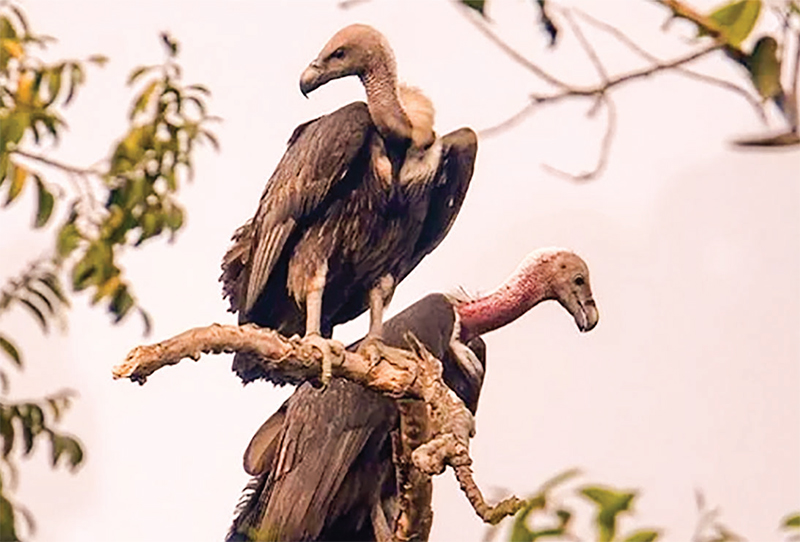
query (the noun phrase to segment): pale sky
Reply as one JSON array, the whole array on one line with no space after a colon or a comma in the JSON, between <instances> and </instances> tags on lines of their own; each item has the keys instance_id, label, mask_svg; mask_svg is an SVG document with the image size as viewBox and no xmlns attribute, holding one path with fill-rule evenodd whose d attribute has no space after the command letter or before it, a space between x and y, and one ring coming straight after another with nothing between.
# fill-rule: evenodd
<instances>
[{"instance_id":1,"label":"pale sky","mask_svg":"<svg viewBox=\"0 0 800 542\"><path fill-rule=\"evenodd\" d=\"M398 288L390 310L393 314L428 292L463 287L471 291L491 290L534 248L557 245L573 248L588 262L601 318L594 332L579 334L571 318L554 303L540 306L514 324L487 336L489 361L472 450L477 481L490 496L499 487L524 495L564 468L582 467L587 481L641 489L635 521L620 526L663 526L667 542L688 541L695 526L694 489L702 489L733 529L753 541L782 540L776 528L783 515L800 507L800 162L799 152L734 152L726 141L762 129L748 105L738 96L675 76L661 76L617 91L618 131L606 173L582 186L546 173L542 163L577 172L593 166L603 128L602 117L587 119L588 102L567 102L542 110L505 135L480 141L477 166L463 210L447 239ZM220 296L219 263L234 229L249 218L294 126L364 96L356 81L336 81L304 99L297 88L301 71L336 30L352 22L369 23L385 33L396 52L401 78L427 92L437 108L437 130L442 134L459 127L487 128L523 107L528 92L545 89L486 40L445 1L372 1L344 11L333 0L308 2L39 0L23 4L35 29L60 38L52 57L110 56L107 68L90 70L88 85L65 115L71 131L52 155L85 166L103 156L123 129L131 95L123 83L133 66L162 60L158 32L167 28L181 42L186 81L205 83L214 93L210 109L225 119L216 129L223 151L199 153L196 179L180 193L189 215L176 243L157 242L125 255L123 262L141 302L154 317L154 335L143 340L138 319L113 328L106 313L79 296L69 317L69 334L41 337L35 322L18 310L2 316L0 327L17 341L28 361L25 373L12 380L13 398L35 397L68 386L81 394L63 425L85 443L88 459L77 475L49 470L47 445L23 465L18 497L39 519L38 541L221 541L246 478L240 458L253 432L291 391L260 382L243 389L230 369L230 356L206 357L157 372L144 387L112 380L110 370L136 344L161 340L192 326L235 321ZM531 1L495 0L499 28L533 59L573 82L595 81L595 73L572 37L552 52L535 25ZM658 55L670 56L686 50L685 27L655 33L666 14L651 2L585 2L573 3L623 28ZM0 279L17 273L23 264L49 246L49 233L29 233L35 199L31 191L0 215ZM448 473L435 480L433 540L480 540L485 531ZM587 32L612 71L640 67L637 57L599 33ZM343 342L363 335L368 323L362 318L336 331ZM716 58L702 65L744 83L740 73Z\"/></svg>"}]
</instances>

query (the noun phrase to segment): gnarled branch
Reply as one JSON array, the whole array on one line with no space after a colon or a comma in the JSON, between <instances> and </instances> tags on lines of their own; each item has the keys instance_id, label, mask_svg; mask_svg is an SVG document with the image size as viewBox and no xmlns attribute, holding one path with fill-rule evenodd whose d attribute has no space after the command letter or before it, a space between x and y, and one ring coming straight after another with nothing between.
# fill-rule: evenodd
<instances>
[{"instance_id":1,"label":"gnarled branch","mask_svg":"<svg viewBox=\"0 0 800 542\"><path fill-rule=\"evenodd\" d=\"M453 467L462 489L480 517L486 522L495 523L517 511L524 502L513 496L494 507L487 504L470 473L469 440L474 434L474 418L455 393L442 380L442 365L415 337L409 336L410 351L386 347L381 360L376 365L356 352L346 351L339 341L329 340L328 344L335 357L332 367L333 376L347 379L390 397L397 399L401 416L401 431L395 438L395 457L400 493L400 516L394 527L393 537L398 540L427 539L432 519L430 477L443 472L448 465ZM126 378L143 385L149 376L161 368L179 363L184 358L199 359L202 353L245 352L256 354L267 371L280 374L285 382L298 383L307 380L319 380L322 354L313 346L299 338L288 339L274 331L249 324L241 326L213 324L206 327L191 329L157 344L135 347L122 363L112 369L114 379Z\"/></svg>"}]
</instances>

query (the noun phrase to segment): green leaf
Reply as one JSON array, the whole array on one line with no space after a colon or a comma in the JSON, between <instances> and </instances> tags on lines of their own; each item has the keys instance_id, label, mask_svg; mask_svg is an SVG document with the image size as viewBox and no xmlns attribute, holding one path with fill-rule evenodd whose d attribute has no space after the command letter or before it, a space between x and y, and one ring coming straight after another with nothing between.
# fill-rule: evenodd
<instances>
[{"instance_id":1,"label":"green leaf","mask_svg":"<svg viewBox=\"0 0 800 542\"><path fill-rule=\"evenodd\" d=\"M29 284L26 287L26 291L29 295L33 296L32 299L37 299L42 303L36 305L40 307L46 307L48 315L54 315L56 311L55 312L55 307L50 299L43 293L37 290Z\"/></svg>"},{"instance_id":2,"label":"green leaf","mask_svg":"<svg viewBox=\"0 0 800 542\"><path fill-rule=\"evenodd\" d=\"M68 105L72 100L76 94L77 90L81 84L83 84L85 77L82 67L77 63L74 62L69 64L70 68L70 87L66 98L64 101L64 105Z\"/></svg>"},{"instance_id":3,"label":"green leaf","mask_svg":"<svg viewBox=\"0 0 800 542\"><path fill-rule=\"evenodd\" d=\"M800 529L800 511L789 515L784 518L781 525L785 529Z\"/></svg>"},{"instance_id":4,"label":"green leaf","mask_svg":"<svg viewBox=\"0 0 800 542\"><path fill-rule=\"evenodd\" d=\"M598 486L588 486L581 489L580 492L598 505L599 510L595 523L598 528L600 542L609 542L614 538L616 527L616 516L621 512L628 510L632 501L635 497L635 493L627 492L620 492L609 488Z\"/></svg>"},{"instance_id":5,"label":"green leaf","mask_svg":"<svg viewBox=\"0 0 800 542\"><path fill-rule=\"evenodd\" d=\"M160 83L160 80L154 80L143 89L136 99L132 108L129 114L129 119L132 120L140 113L146 109L154 92Z\"/></svg>"},{"instance_id":6,"label":"green leaf","mask_svg":"<svg viewBox=\"0 0 800 542\"><path fill-rule=\"evenodd\" d=\"M764 36L757 41L752 52L746 59L745 64L750 74L754 86L763 99L767 99L775 97L782 93L781 80L781 67L778 55L778 43L772 36Z\"/></svg>"},{"instance_id":7,"label":"green leaf","mask_svg":"<svg viewBox=\"0 0 800 542\"><path fill-rule=\"evenodd\" d=\"M17 541L19 538L16 532L16 516L14 508L11 502L4 496L0 493L0 540L7 541Z\"/></svg>"},{"instance_id":8,"label":"green leaf","mask_svg":"<svg viewBox=\"0 0 800 542\"><path fill-rule=\"evenodd\" d=\"M0 19L0 39L16 39L18 35L14 25L7 17L3 16Z\"/></svg>"},{"instance_id":9,"label":"green leaf","mask_svg":"<svg viewBox=\"0 0 800 542\"><path fill-rule=\"evenodd\" d=\"M7 196L6 201L4 205L7 206L15 200L19 195L24 187L28 177L28 171L24 168L16 164L12 164L13 174L11 184Z\"/></svg>"},{"instance_id":10,"label":"green leaf","mask_svg":"<svg viewBox=\"0 0 800 542\"><path fill-rule=\"evenodd\" d=\"M152 322L148 312L141 308L138 308L138 311L142 319L144 328L143 333L144 336L149 336L152 331Z\"/></svg>"},{"instance_id":11,"label":"green leaf","mask_svg":"<svg viewBox=\"0 0 800 542\"><path fill-rule=\"evenodd\" d=\"M184 217L183 216L183 212L181 208L175 205L173 205L166 213L165 217L165 221L167 226L171 231L175 232L180 229L183 224Z\"/></svg>"},{"instance_id":12,"label":"green leaf","mask_svg":"<svg viewBox=\"0 0 800 542\"><path fill-rule=\"evenodd\" d=\"M65 306L69 307L70 305L69 299L64 295L60 280L57 276L52 273L48 273L43 276L38 278L38 281L42 284Z\"/></svg>"},{"instance_id":13,"label":"green leaf","mask_svg":"<svg viewBox=\"0 0 800 542\"><path fill-rule=\"evenodd\" d=\"M62 74L65 67L65 63L61 63L48 71L48 89L49 97L45 104L45 108L55 102L61 90L62 78Z\"/></svg>"},{"instance_id":14,"label":"green leaf","mask_svg":"<svg viewBox=\"0 0 800 542\"><path fill-rule=\"evenodd\" d=\"M625 542L652 542L656 540L660 535L659 531L649 530L640 530L631 534L622 541Z\"/></svg>"},{"instance_id":15,"label":"green leaf","mask_svg":"<svg viewBox=\"0 0 800 542\"><path fill-rule=\"evenodd\" d=\"M41 409L38 405L31 403L20 405L17 410L20 414L18 418L21 423L23 431L23 445L24 443L23 455L26 456L32 452L36 437L42 432L43 428L44 415Z\"/></svg>"},{"instance_id":16,"label":"green leaf","mask_svg":"<svg viewBox=\"0 0 800 542\"><path fill-rule=\"evenodd\" d=\"M101 67L108 63L109 59L107 56L99 54L89 56L86 61L92 63Z\"/></svg>"},{"instance_id":17,"label":"green leaf","mask_svg":"<svg viewBox=\"0 0 800 542\"><path fill-rule=\"evenodd\" d=\"M47 320L43 313L43 311L29 300L24 298L18 298L19 302L28 309L30 313L34 316L42 328L43 332L46 333L49 331Z\"/></svg>"},{"instance_id":18,"label":"green leaf","mask_svg":"<svg viewBox=\"0 0 800 542\"><path fill-rule=\"evenodd\" d=\"M11 359L18 367L21 367L22 365L21 357L17 349L14 344L5 337L0 334L0 347Z\"/></svg>"},{"instance_id":19,"label":"green leaf","mask_svg":"<svg viewBox=\"0 0 800 542\"><path fill-rule=\"evenodd\" d=\"M739 0L727 4L711 12L708 16L711 20L715 22L720 29L724 31L725 38L728 44L737 48L750 33L754 27L759 17L761 6L761 0ZM702 36L708 34L701 28L698 35Z\"/></svg>"},{"instance_id":20,"label":"green leaf","mask_svg":"<svg viewBox=\"0 0 800 542\"><path fill-rule=\"evenodd\" d=\"M23 29L24 33L29 33L29 26L26 18L22 10L13 4L8 5L14 13L18 19Z\"/></svg>"},{"instance_id":21,"label":"green leaf","mask_svg":"<svg viewBox=\"0 0 800 542\"><path fill-rule=\"evenodd\" d=\"M40 176L37 174L33 174L34 178L36 182L38 195L38 204L36 218L35 216L34 228L40 228L47 224L51 216L54 207L55 199L53 195L46 187Z\"/></svg>"},{"instance_id":22,"label":"green leaf","mask_svg":"<svg viewBox=\"0 0 800 542\"><path fill-rule=\"evenodd\" d=\"M203 85L197 84L187 85L186 89L199 92L207 96L208 96L212 95L209 89Z\"/></svg>"},{"instance_id":23,"label":"green leaf","mask_svg":"<svg viewBox=\"0 0 800 542\"><path fill-rule=\"evenodd\" d=\"M71 437L62 436L62 444L64 447L65 451L68 455L69 463L72 470L82 463L84 457L84 453L80 444L77 440Z\"/></svg>"},{"instance_id":24,"label":"green leaf","mask_svg":"<svg viewBox=\"0 0 800 542\"><path fill-rule=\"evenodd\" d=\"M53 468L57 467L60 458L66 455L71 470L73 470L83 461L83 451L79 442L75 439L68 436L51 433L51 460Z\"/></svg>"},{"instance_id":25,"label":"green leaf","mask_svg":"<svg viewBox=\"0 0 800 542\"><path fill-rule=\"evenodd\" d=\"M15 434L15 430L12 421L12 412L5 408L0 411L0 433L3 437L3 457L6 459L13 449Z\"/></svg>"},{"instance_id":26,"label":"green leaf","mask_svg":"<svg viewBox=\"0 0 800 542\"><path fill-rule=\"evenodd\" d=\"M215 151L220 152L220 145L217 139L210 131L206 130L202 130L200 133L205 137L207 141L211 144Z\"/></svg>"},{"instance_id":27,"label":"green leaf","mask_svg":"<svg viewBox=\"0 0 800 542\"><path fill-rule=\"evenodd\" d=\"M115 323L120 322L131 308L135 305L135 301L129 292L127 286L121 285L115 292L109 308L111 312L115 315Z\"/></svg>"},{"instance_id":28,"label":"green leaf","mask_svg":"<svg viewBox=\"0 0 800 542\"><path fill-rule=\"evenodd\" d=\"M130 86L134 84L141 76L154 69L156 66L140 66L131 72L129 76L127 81L127 85Z\"/></svg>"},{"instance_id":29,"label":"green leaf","mask_svg":"<svg viewBox=\"0 0 800 542\"><path fill-rule=\"evenodd\" d=\"M481 14L481 16L485 17L485 0L461 0L462 4L476 11Z\"/></svg>"},{"instance_id":30,"label":"green leaf","mask_svg":"<svg viewBox=\"0 0 800 542\"><path fill-rule=\"evenodd\" d=\"M68 222L62 227L57 236L56 246L58 254L61 258L65 258L77 248L82 237L75 223L70 221Z\"/></svg>"}]
</instances>

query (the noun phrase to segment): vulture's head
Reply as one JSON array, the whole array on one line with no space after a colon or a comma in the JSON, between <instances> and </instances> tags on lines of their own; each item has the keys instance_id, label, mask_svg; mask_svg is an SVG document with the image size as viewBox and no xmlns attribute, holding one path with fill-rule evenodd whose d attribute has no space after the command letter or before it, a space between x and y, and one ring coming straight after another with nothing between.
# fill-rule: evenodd
<instances>
[{"instance_id":1,"label":"vulture's head","mask_svg":"<svg viewBox=\"0 0 800 542\"><path fill-rule=\"evenodd\" d=\"M363 80L373 77L381 77L396 78L396 68L393 53L385 37L372 27L362 24L354 24L344 28L336 33L323 48L317 57L302 73L300 81L300 89L304 96L328 82L335 79L350 76L357 76Z\"/></svg>"},{"instance_id":2,"label":"vulture's head","mask_svg":"<svg viewBox=\"0 0 800 542\"><path fill-rule=\"evenodd\" d=\"M589 331L595 327L599 319L599 315L596 304L593 298L589 280L589 270L585 262L573 252L565 249L547 249L537 254L538 265L548 287L544 297L557 300L573 317L578 328L583 332Z\"/></svg>"}]
</instances>

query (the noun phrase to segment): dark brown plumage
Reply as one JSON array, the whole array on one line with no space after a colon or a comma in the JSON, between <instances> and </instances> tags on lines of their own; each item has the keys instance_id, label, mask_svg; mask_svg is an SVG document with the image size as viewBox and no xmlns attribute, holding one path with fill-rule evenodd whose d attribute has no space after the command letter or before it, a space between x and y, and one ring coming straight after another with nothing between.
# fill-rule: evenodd
<instances>
[{"instance_id":1,"label":"dark brown plumage","mask_svg":"<svg viewBox=\"0 0 800 542\"><path fill-rule=\"evenodd\" d=\"M475 132L465 128L437 139L433 131L433 111L426 97L397 83L393 56L382 35L365 25L353 25L338 32L301 76L301 89L305 94L330 80L351 75L360 76L367 93L367 103L355 102L296 128L285 153L268 183L254 217L234 233L233 244L223 260L223 291L241 324L251 322L289 336L296 334L320 334L330 338L334 326L354 318L369 308L371 316L369 339L380 336L383 309L390 300L395 286L444 239L459 211L471 179L477 147ZM233 368L245 382L268 376L245 354L236 354Z\"/></svg>"},{"instance_id":2,"label":"dark brown plumage","mask_svg":"<svg viewBox=\"0 0 800 542\"><path fill-rule=\"evenodd\" d=\"M394 401L351 382L334 378L324 390L304 383L257 432L245 454L245 469L254 476L239 506L227 540L376 540L371 515L378 505L391 527L394 516L397 492L390 434L397 427L398 415ZM596 326L598 315L589 284L588 268L581 259L569 251L549 249L532 253L506 282L494 291L477 299L461 300L440 294L430 294L385 323L382 339L390 346L406 348L405 334L411 332L442 362L444 380L474 414L477 409L486 361L485 345L479 334L502 327L545 299L556 299L572 314L581 332Z\"/></svg>"}]
</instances>

